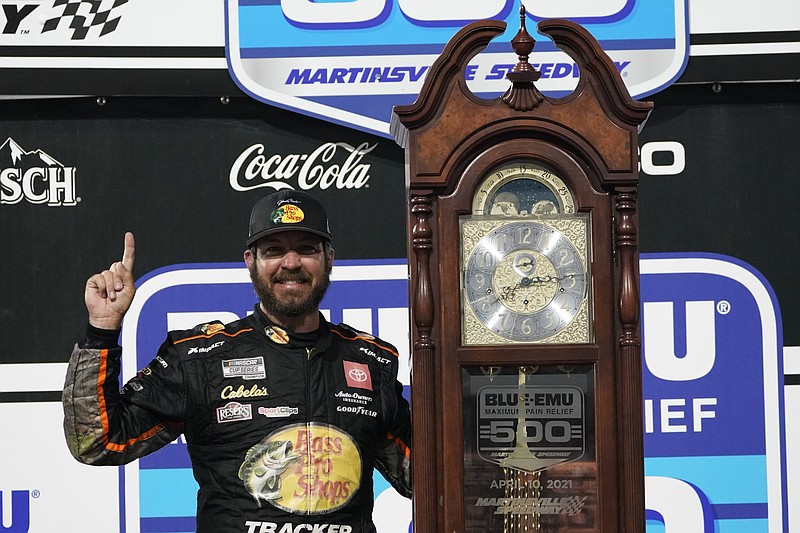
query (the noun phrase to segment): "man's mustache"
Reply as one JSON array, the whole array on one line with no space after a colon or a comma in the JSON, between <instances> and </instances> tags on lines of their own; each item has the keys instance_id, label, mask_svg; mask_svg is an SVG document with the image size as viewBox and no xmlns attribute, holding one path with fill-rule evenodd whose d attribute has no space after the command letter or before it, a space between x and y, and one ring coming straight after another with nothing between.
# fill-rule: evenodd
<instances>
[{"instance_id":1,"label":"man's mustache","mask_svg":"<svg viewBox=\"0 0 800 533\"><path fill-rule=\"evenodd\" d=\"M273 283L298 282L304 283L305 282L311 282L312 280L311 276L303 273L284 273L276 275L272 279Z\"/></svg>"}]
</instances>

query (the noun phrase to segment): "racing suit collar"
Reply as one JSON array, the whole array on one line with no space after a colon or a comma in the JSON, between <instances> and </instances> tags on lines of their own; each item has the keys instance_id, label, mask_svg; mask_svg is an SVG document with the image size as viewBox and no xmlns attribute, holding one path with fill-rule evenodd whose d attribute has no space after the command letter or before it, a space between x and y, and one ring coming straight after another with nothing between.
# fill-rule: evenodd
<instances>
[{"instance_id":1,"label":"racing suit collar","mask_svg":"<svg viewBox=\"0 0 800 533\"><path fill-rule=\"evenodd\" d=\"M270 320L263 312L258 304L256 304L251 318L255 320L256 324L255 329L265 334L268 340L274 344L291 349L314 347L313 353L315 354L323 352L330 346L332 338L329 323L321 312L319 320L320 322L319 328L315 331L306 333L295 333L286 329Z\"/></svg>"}]
</instances>

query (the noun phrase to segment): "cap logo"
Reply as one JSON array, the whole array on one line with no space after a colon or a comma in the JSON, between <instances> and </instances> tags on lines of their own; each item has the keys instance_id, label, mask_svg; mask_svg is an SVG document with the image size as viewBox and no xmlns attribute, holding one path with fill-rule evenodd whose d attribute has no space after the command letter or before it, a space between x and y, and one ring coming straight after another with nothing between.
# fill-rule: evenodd
<instances>
[{"instance_id":1,"label":"cap logo","mask_svg":"<svg viewBox=\"0 0 800 533\"><path fill-rule=\"evenodd\" d=\"M301 208L295 205L286 204L279 207L271 213L270 218L273 223L278 224L293 224L301 222L304 220L304 213Z\"/></svg>"}]
</instances>

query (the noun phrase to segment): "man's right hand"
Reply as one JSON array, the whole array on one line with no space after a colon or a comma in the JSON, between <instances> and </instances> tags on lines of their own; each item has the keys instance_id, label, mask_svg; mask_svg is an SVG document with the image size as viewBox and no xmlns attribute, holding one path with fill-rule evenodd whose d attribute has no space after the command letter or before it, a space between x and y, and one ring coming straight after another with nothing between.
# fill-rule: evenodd
<instances>
[{"instance_id":1,"label":"man's right hand","mask_svg":"<svg viewBox=\"0 0 800 533\"><path fill-rule=\"evenodd\" d=\"M133 233L127 232L124 239L124 249L122 260L111 265L109 269L94 275L87 281L85 291L85 301L89 316L89 322L92 326L102 329L115 330L120 328L123 317L130 307L135 293L134 281L132 273L135 255L135 243Z\"/></svg>"}]
</instances>

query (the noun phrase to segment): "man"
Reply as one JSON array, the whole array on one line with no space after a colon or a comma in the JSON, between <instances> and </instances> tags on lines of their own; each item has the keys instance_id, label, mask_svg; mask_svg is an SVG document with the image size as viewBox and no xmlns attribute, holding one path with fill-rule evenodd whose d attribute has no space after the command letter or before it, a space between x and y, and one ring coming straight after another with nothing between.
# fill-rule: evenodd
<instances>
[{"instance_id":1,"label":"man","mask_svg":"<svg viewBox=\"0 0 800 533\"><path fill-rule=\"evenodd\" d=\"M75 346L70 359L63 398L65 435L72 454L81 462L97 465L121 465L158 449L184 433L198 485L197 531L209 533L366 533L376 531L371 518L373 502L372 471L375 466L400 493L410 498L410 414L397 379L397 350L381 340L343 325L333 326L318 311L327 287L334 257L327 215L319 201L303 191L280 191L257 202L252 211L244 258L259 302L250 316L226 325L215 321L190 330L170 332L153 361L118 391L121 349L117 344L122 320L134 297L133 268L135 249L133 234L126 234L123 259L86 281L85 300L89 316L86 338Z\"/></svg>"}]
</instances>

